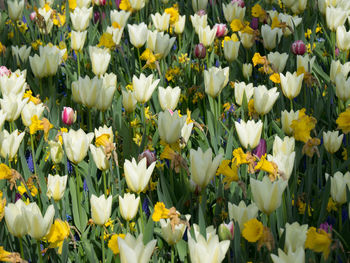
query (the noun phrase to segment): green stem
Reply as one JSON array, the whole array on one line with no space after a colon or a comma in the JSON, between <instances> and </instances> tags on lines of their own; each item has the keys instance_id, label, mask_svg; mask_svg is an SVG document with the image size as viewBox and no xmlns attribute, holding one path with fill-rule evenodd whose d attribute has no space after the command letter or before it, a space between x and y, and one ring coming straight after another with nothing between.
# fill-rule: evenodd
<instances>
[{"instance_id":1,"label":"green stem","mask_svg":"<svg viewBox=\"0 0 350 263\"><path fill-rule=\"evenodd\" d=\"M339 212L338 216L339 218L338 217L339 223L339 233L341 233L342 229L342 209L341 204L338 209L338 214Z\"/></svg>"},{"instance_id":2,"label":"green stem","mask_svg":"<svg viewBox=\"0 0 350 263\"><path fill-rule=\"evenodd\" d=\"M41 250L40 244L40 240L37 240L38 255L39 259L39 263L43 263L42 255Z\"/></svg>"},{"instance_id":3,"label":"green stem","mask_svg":"<svg viewBox=\"0 0 350 263\"><path fill-rule=\"evenodd\" d=\"M42 79L39 79L39 83L40 95L43 100L43 94L42 83Z\"/></svg>"},{"instance_id":4,"label":"green stem","mask_svg":"<svg viewBox=\"0 0 350 263\"><path fill-rule=\"evenodd\" d=\"M208 53L209 53L207 48L206 53L206 58L207 66L207 70L209 70L209 57Z\"/></svg>"},{"instance_id":5,"label":"green stem","mask_svg":"<svg viewBox=\"0 0 350 263\"><path fill-rule=\"evenodd\" d=\"M100 227L102 228L101 235L101 240L102 256L102 263L106 262L105 261L105 259L104 261L105 257L104 242L104 231L103 226Z\"/></svg>"},{"instance_id":6,"label":"green stem","mask_svg":"<svg viewBox=\"0 0 350 263\"><path fill-rule=\"evenodd\" d=\"M76 52L77 56L77 60L78 72L78 79L80 75L80 57L79 53L81 52L77 51Z\"/></svg>"},{"instance_id":7,"label":"green stem","mask_svg":"<svg viewBox=\"0 0 350 263\"><path fill-rule=\"evenodd\" d=\"M89 125L88 123L89 127L88 126L89 131L92 131L92 123L91 110L92 109L88 108L88 113Z\"/></svg>"},{"instance_id":8,"label":"green stem","mask_svg":"<svg viewBox=\"0 0 350 263\"><path fill-rule=\"evenodd\" d=\"M32 155L34 170L34 174L37 175L36 163L35 156L34 143L33 139L33 135L31 134L30 133L31 145Z\"/></svg>"},{"instance_id":9,"label":"green stem","mask_svg":"<svg viewBox=\"0 0 350 263\"><path fill-rule=\"evenodd\" d=\"M77 187L76 191L77 195L78 211L81 216L81 204L80 187L80 182L81 180L79 171L77 165L74 165L76 176L76 189Z\"/></svg>"},{"instance_id":10,"label":"green stem","mask_svg":"<svg viewBox=\"0 0 350 263\"><path fill-rule=\"evenodd\" d=\"M293 101L294 100L290 99L290 107L292 111L293 109Z\"/></svg>"},{"instance_id":11,"label":"green stem","mask_svg":"<svg viewBox=\"0 0 350 263\"><path fill-rule=\"evenodd\" d=\"M171 263L174 263L175 261L174 244L173 246L172 244L171 249Z\"/></svg>"},{"instance_id":12,"label":"green stem","mask_svg":"<svg viewBox=\"0 0 350 263\"><path fill-rule=\"evenodd\" d=\"M182 44L181 46L182 42L182 34L179 34L179 51L181 51L182 47L181 48Z\"/></svg>"},{"instance_id":13,"label":"green stem","mask_svg":"<svg viewBox=\"0 0 350 263\"><path fill-rule=\"evenodd\" d=\"M127 221L126 224L126 234L130 232L130 224L129 226L130 222L131 221Z\"/></svg>"},{"instance_id":14,"label":"green stem","mask_svg":"<svg viewBox=\"0 0 350 263\"><path fill-rule=\"evenodd\" d=\"M142 65L140 57L140 50L138 47L137 50L139 64L140 74L142 71Z\"/></svg>"},{"instance_id":15,"label":"green stem","mask_svg":"<svg viewBox=\"0 0 350 263\"><path fill-rule=\"evenodd\" d=\"M20 247L21 258L24 259L24 253L23 248L22 237L17 238L19 239L19 243Z\"/></svg>"},{"instance_id":16,"label":"green stem","mask_svg":"<svg viewBox=\"0 0 350 263\"><path fill-rule=\"evenodd\" d=\"M103 177L104 191L105 196L107 199L107 194L106 179L106 171L103 171Z\"/></svg>"},{"instance_id":17,"label":"green stem","mask_svg":"<svg viewBox=\"0 0 350 263\"><path fill-rule=\"evenodd\" d=\"M141 198L141 193L138 195L140 196L139 209L139 214L141 221L141 232L143 233L144 228L143 217L142 205Z\"/></svg>"}]
</instances>

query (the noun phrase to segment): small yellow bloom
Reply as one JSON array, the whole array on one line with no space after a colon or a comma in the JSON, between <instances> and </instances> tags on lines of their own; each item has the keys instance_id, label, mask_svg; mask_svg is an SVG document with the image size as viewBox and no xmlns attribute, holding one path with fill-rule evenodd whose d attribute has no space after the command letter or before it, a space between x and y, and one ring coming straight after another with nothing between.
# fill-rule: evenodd
<instances>
[{"instance_id":1,"label":"small yellow bloom","mask_svg":"<svg viewBox=\"0 0 350 263\"><path fill-rule=\"evenodd\" d=\"M252 61L254 65L255 66L259 64L263 65L267 63L267 59L266 56L261 56L260 53L255 53L252 59Z\"/></svg>"},{"instance_id":2,"label":"small yellow bloom","mask_svg":"<svg viewBox=\"0 0 350 263\"><path fill-rule=\"evenodd\" d=\"M121 27L118 22L117 23L116 21L112 23L112 27L116 29L119 28L117 29L121 29Z\"/></svg>"},{"instance_id":3,"label":"small yellow bloom","mask_svg":"<svg viewBox=\"0 0 350 263\"><path fill-rule=\"evenodd\" d=\"M233 32L241 31L243 28L244 30L245 24L239 19L235 19L231 22L230 26Z\"/></svg>"},{"instance_id":4,"label":"small yellow bloom","mask_svg":"<svg viewBox=\"0 0 350 263\"><path fill-rule=\"evenodd\" d=\"M129 1L129 0L121 0L119 7L121 10L130 11L131 13L132 9L131 5Z\"/></svg>"},{"instance_id":5,"label":"small yellow bloom","mask_svg":"<svg viewBox=\"0 0 350 263\"><path fill-rule=\"evenodd\" d=\"M270 75L269 79L273 82L277 84L280 84L281 83L280 76L278 73L273 73L275 74Z\"/></svg>"},{"instance_id":6,"label":"small yellow bloom","mask_svg":"<svg viewBox=\"0 0 350 263\"><path fill-rule=\"evenodd\" d=\"M190 58L189 60L188 55L187 53L183 54L183 52L178 58L179 63L185 63L189 62Z\"/></svg>"},{"instance_id":7,"label":"small yellow bloom","mask_svg":"<svg viewBox=\"0 0 350 263\"><path fill-rule=\"evenodd\" d=\"M8 180L12 178L12 174L11 170L6 164L2 163L0 165L0 180L2 179L6 179Z\"/></svg>"},{"instance_id":8,"label":"small yellow bloom","mask_svg":"<svg viewBox=\"0 0 350 263\"><path fill-rule=\"evenodd\" d=\"M281 21L279 21L277 16L275 16L272 21L271 28L272 29L277 28L281 28L282 26L280 22Z\"/></svg>"},{"instance_id":9,"label":"small yellow bloom","mask_svg":"<svg viewBox=\"0 0 350 263\"><path fill-rule=\"evenodd\" d=\"M133 141L134 141L136 145L140 146L142 141L142 136L141 135L137 133L133 139Z\"/></svg>"},{"instance_id":10,"label":"small yellow bloom","mask_svg":"<svg viewBox=\"0 0 350 263\"><path fill-rule=\"evenodd\" d=\"M32 182L27 182L27 186L29 191L30 191L32 196L34 197L38 194L38 190L37 189ZM18 192L22 195L27 192L24 184L22 182L21 185L17 187Z\"/></svg>"},{"instance_id":11,"label":"small yellow bloom","mask_svg":"<svg viewBox=\"0 0 350 263\"><path fill-rule=\"evenodd\" d=\"M44 128L41 120L39 120L37 115L34 115L31 119L32 122L30 126L29 125L30 133L31 135L35 134L37 131L42 130L44 129L42 128Z\"/></svg>"},{"instance_id":12,"label":"small yellow bloom","mask_svg":"<svg viewBox=\"0 0 350 263\"><path fill-rule=\"evenodd\" d=\"M3 200L3 194L1 190L0 192L0 222L1 222L4 216L5 212L6 201L5 197Z\"/></svg>"},{"instance_id":13,"label":"small yellow bloom","mask_svg":"<svg viewBox=\"0 0 350 263\"><path fill-rule=\"evenodd\" d=\"M255 17L256 17L260 19L266 16L266 12L265 11L259 4L255 4L252 8L251 13L252 11L252 16Z\"/></svg>"},{"instance_id":14,"label":"small yellow bloom","mask_svg":"<svg viewBox=\"0 0 350 263\"><path fill-rule=\"evenodd\" d=\"M230 167L231 160L223 160L218 168L216 172L216 175L222 174L224 177L223 181L225 188L225 189L229 188L231 183L233 182L237 182L239 180L238 173L238 167L236 163L234 162L233 161Z\"/></svg>"},{"instance_id":15,"label":"small yellow bloom","mask_svg":"<svg viewBox=\"0 0 350 263\"><path fill-rule=\"evenodd\" d=\"M310 39L312 33L311 29L307 29L307 32L305 32L305 37L306 39Z\"/></svg>"},{"instance_id":16,"label":"small yellow bloom","mask_svg":"<svg viewBox=\"0 0 350 263\"><path fill-rule=\"evenodd\" d=\"M41 102L41 100L37 97L32 96L32 91L30 90L28 90L24 93L23 98L23 99L28 98L29 98L28 102L30 101L34 103L36 105L40 104Z\"/></svg>"},{"instance_id":17,"label":"small yellow bloom","mask_svg":"<svg viewBox=\"0 0 350 263\"><path fill-rule=\"evenodd\" d=\"M253 243L258 241L263 235L263 224L255 218L254 218L252 219L251 219L245 223L244 222L244 227L242 233L242 235L248 242Z\"/></svg>"},{"instance_id":18,"label":"small yellow bloom","mask_svg":"<svg viewBox=\"0 0 350 263\"><path fill-rule=\"evenodd\" d=\"M294 137L295 139L306 143L311 137L310 134L311 130L315 128L317 121L314 117L311 117L305 114L306 109L304 108L299 111L299 116L297 120L293 120L291 125L292 131L293 129Z\"/></svg>"},{"instance_id":19,"label":"small yellow bloom","mask_svg":"<svg viewBox=\"0 0 350 263\"><path fill-rule=\"evenodd\" d=\"M305 248L311 249L312 250L316 252L322 252L325 259L327 259L329 255L330 251L330 248L332 241L330 234L329 234L322 229L318 229L318 231L317 232L315 227L310 227L307 233L307 237L305 243Z\"/></svg>"},{"instance_id":20,"label":"small yellow bloom","mask_svg":"<svg viewBox=\"0 0 350 263\"><path fill-rule=\"evenodd\" d=\"M157 202L155 206L154 207L154 211L152 215L152 219L155 223L156 222L160 221L160 219L165 219L169 218L169 209L167 209L165 208L165 204L162 202Z\"/></svg>"},{"instance_id":21,"label":"small yellow bloom","mask_svg":"<svg viewBox=\"0 0 350 263\"><path fill-rule=\"evenodd\" d=\"M119 237L123 239L125 238L125 234L113 234L111 238L108 243L108 247L112 250L114 255L115 255L119 254L120 250L119 252L118 237Z\"/></svg>"},{"instance_id":22,"label":"small yellow bloom","mask_svg":"<svg viewBox=\"0 0 350 263\"><path fill-rule=\"evenodd\" d=\"M115 47L115 43L114 43L112 34L105 32L104 32L100 38L99 42L97 46L100 47L104 46L105 47L111 49Z\"/></svg>"},{"instance_id":23,"label":"small yellow bloom","mask_svg":"<svg viewBox=\"0 0 350 263\"><path fill-rule=\"evenodd\" d=\"M172 7L170 8L166 8L164 12L168 14L170 14L170 19L169 21L170 25L174 25L179 19L179 13L177 8Z\"/></svg>"},{"instance_id":24,"label":"small yellow bloom","mask_svg":"<svg viewBox=\"0 0 350 263\"><path fill-rule=\"evenodd\" d=\"M329 197L329 200L327 206L327 210L330 214L331 211L336 211L338 210L337 207L336 203L333 201L332 197Z\"/></svg>"},{"instance_id":25,"label":"small yellow bloom","mask_svg":"<svg viewBox=\"0 0 350 263\"><path fill-rule=\"evenodd\" d=\"M339 127L337 128L342 130L344 134L346 134L350 132L350 108L346 108L348 109L346 111L341 113L337 119L336 122L338 126Z\"/></svg>"},{"instance_id":26,"label":"small yellow bloom","mask_svg":"<svg viewBox=\"0 0 350 263\"><path fill-rule=\"evenodd\" d=\"M77 6L76 0L68 0L69 4L69 9L74 10Z\"/></svg>"}]
</instances>

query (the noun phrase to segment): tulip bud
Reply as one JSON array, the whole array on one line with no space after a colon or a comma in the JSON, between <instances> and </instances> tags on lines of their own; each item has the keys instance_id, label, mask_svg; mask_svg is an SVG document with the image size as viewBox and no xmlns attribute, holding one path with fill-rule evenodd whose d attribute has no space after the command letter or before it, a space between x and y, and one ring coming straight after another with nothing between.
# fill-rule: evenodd
<instances>
[{"instance_id":1,"label":"tulip bud","mask_svg":"<svg viewBox=\"0 0 350 263\"><path fill-rule=\"evenodd\" d=\"M236 4L242 8L246 7L245 6L245 4L244 0L231 0L231 4L238 3Z\"/></svg>"},{"instance_id":2,"label":"tulip bud","mask_svg":"<svg viewBox=\"0 0 350 263\"><path fill-rule=\"evenodd\" d=\"M139 155L138 160L139 161L140 161L144 158L146 158L147 162L147 167L148 167L154 162L157 160L155 153L147 149L148 150L146 150Z\"/></svg>"},{"instance_id":3,"label":"tulip bud","mask_svg":"<svg viewBox=\"0 0 350 263\"><path fill-rule=\"evenodd\" d=\"M234 226L233 221L230 221L229 224L224 223L220 224L218 231L218 234L221 241L224 240L233 240L234 236Z\"/></svg>"},{"instance_id":4,"label":"tulip bud","mask_svg":"<svg viewBox=\"0 0 350 263\"><path fill-rule=\"evenodd\" d=\"M292 50L293 54L298 55L303 55L306 51L306 47L303 41L302 40L298 40L293 43L291 49L292 47Z\"/></svg>"},{"instance_id":5,"label":"tulip bud","mask_svg":"<svg viewBox=\"0 0 350 263\"><path fill-rule=\"evenodd\" d=\"M61 200L64 194L66 188L67 180L67 175L63 176L62 177L57 174L54 176L53 177L50 173L48 176L47 188L47 192L46 194L49 199L52 197L55 201L57 201Z\"/></svg>"},{"instance_id":6,"label":"tulip bud","mask_svg":"<svg viewBox=\"0 0 350 263\"><path fill-rule=\"evenodd\" d=\"M257 147L253 150L253 154L259 157L260 158L262 158L260 157L266 154L266 141L264 139L260 139L260 141Z\"/></svg>"},{"instance_id":7,"label":"tulip bud","mask_svg":"<svg viewBox=\"0 0 350 263\"><path fill-rule=\"evenodd\" d=\"M195 51L194 49L195 55L196 57L200 59L205 58L206 56L206 49L202 43L199 44L198 43L195 47Z\"/></svg>"},{"instance_id":8,"label":"tulip bud","mask_svg":"<svg viewBox=\"0 0 350 263\"><path fill-rule=\"evenodd\" d=\"M104 195L99 196L101 197L97 197L93 194L90 199L91 208L91 212L92 218L95 224L100 225L104 225L108 220L111 214L112 202L112 196L107 197L106 199Z\"/></svg>"},{"instance_id":9,"label":"tulip bud","mask_svg":"<svg viewBox=\"0 0 350 263\"><path fill-rule=\"evenodd\" d=\"M52 161L56 164L60 163L62 159L64 154L62 146L60 142L52 141L51 140L47 143L49 143L50 149L50 154Z\"/></svg>"},{"instance_id":10,"label":"tulip bud","mask_svg":"<svg viewBox=\"0 0 350 263\"><path fill-rule=\"evenodd\" d=\"M100 20L100 13L98 12L94 12L94 20L93 20L95 24L99 22Z\"/></svg>"},{"instance_id":11,"label":"tulip bud","mask_svg":"<svg viewBox=\"0 0 350 263\"><path fill-rule=\"evenodd\" d=\"M242 71L243 75L247 80L252 74L252 64L250 63L247 63L243 64Z\"/></svg>"},{"instance_id":12,"label":"tulip bud","mask_svg":"<svg viewBox=\"0 0 350 263\"><path fill-rule=\"evenodd\" d=\"M135 198L135 194L125 193L123 199L120 195L119 198L119 208L121 215L122 216L124 220L129 221L133 219L136 216L138 209L140 201L140 197Z\"/></svg>"},{"instance_id":13,"label":"tulip bud","mask_svg":"<svg viewBox=\"0 0 350 263\"><path fill-rule=\"evenodd\" d=\"M73 124L76 120L76 110L75 112L72 108L68 107L64 107L64 108L62 112L62 120L64 124L68 125L68 126Z\"/></svg>"},{"instance_id":14,"label":"tulip bud","mask_svg":"<svg viewBox=\"0 0 350 263\"><path fill-rule=\"evenodd\" d=\"M226 24L215 24L214 28L216 28L216 37L222 37L226 35L228 31L227 28Z\"/></svg>"},{"instance_id":15,"label":"tulip bud","mask_svg":"<svg viewBox=\"0 0 350 263\"><path fill-rule=\"evenodd\" d=\"M36 12L32 12L30 15L30 20L33 21L36 17Z\"/></svg>"}]
</instances>

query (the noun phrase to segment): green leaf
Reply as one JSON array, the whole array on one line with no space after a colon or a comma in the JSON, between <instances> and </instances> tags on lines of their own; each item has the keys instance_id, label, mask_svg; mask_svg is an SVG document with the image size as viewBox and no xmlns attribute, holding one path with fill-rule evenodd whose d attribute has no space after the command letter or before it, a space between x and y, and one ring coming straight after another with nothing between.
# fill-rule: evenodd
<instances>
[{"instance_id":1,"label":"green leaf","mask_svg":"<svg viewBox=\"0 0 350 263\"><path fill-rule=\"evenodd\" d=\"M145 245L153 239L154 225L154 223L152 217L150 216L149 218L143 234L143 242Z\"/></svg>"},{"instance_id":2,"label":"green leaf","mask_svg":"<svg viewBox=\"0 0 350 263\"><path fill-rule=\"evenodd\" d=\"M74 177L70 177L69 182L69 186L72 203L72 210L74 223L78 230L82 232L82 227L81 227L79 211L78 206L76 189Z\"/></svg>"}]
</instances>

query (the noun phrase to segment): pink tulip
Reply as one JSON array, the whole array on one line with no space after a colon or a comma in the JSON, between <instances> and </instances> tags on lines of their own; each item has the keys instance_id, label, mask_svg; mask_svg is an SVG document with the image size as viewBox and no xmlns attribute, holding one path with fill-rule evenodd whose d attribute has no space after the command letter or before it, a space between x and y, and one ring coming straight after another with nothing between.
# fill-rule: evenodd
<instances>
[{"instance_id":1,"label":"pink tulip","mask_svg":"<svg viewBox=\"0 0 350 263\"><path fill-rule=\"evenodd\" d=\"M62 112L62 120L64 124L68 125L72 125L76 120L76 113L72 108L68 107L64 107L64 108Z\"/></svg>"}]
</instances>

